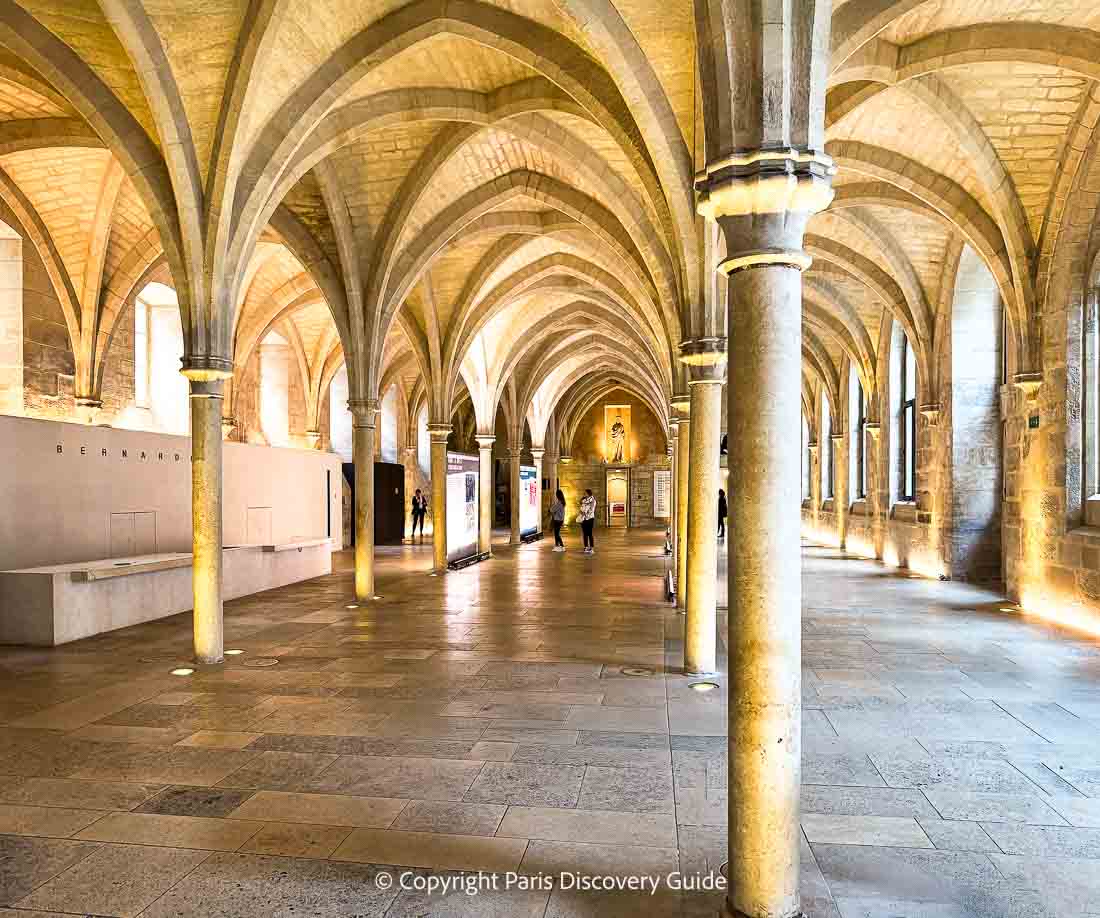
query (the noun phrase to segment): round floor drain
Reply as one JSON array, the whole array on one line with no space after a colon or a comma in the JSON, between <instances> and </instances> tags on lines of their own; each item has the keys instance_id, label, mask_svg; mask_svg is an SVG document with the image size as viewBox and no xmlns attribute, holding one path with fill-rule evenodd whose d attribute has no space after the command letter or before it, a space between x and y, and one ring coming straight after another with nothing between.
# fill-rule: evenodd
<instances>
[{"instance_id":1,"label":"round floor drain","mask_svg":"<svg viewBox=\"0 0 1100 918\"><path fill-rule=\"evenodd\" d=\"M628 676L652 676L654 671L645 668L622 668L621 673Z\"/></svg>"},{"instance_id":2,"label":"round floor drain","mask_svg":"<svg viewBox=\"0 0 1100 918\"><path fill-rule=\"evenodd\" d=\"M274 658L256 658L245 661L243 665L247 667L268 667L276 665L279 661Z\"/></svg>"}]
</instances>

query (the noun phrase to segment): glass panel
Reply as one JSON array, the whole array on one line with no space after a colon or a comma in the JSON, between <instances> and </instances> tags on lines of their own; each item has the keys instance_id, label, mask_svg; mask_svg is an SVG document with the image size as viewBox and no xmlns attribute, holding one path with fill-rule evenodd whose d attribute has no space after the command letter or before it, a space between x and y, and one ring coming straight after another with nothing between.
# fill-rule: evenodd
<instances>
[{"instance_id":1,"label":"glass panel","mask_svg":"<svg viewBox=\"0 0 1100 918\"><path fill-rule=\"evenodd\" d=\"M903 489L905 499L912 500L914 493L915 450L914 423L915 408L912 402L907 402L903 410L904 415L903 420L905 432L904 437L904 468Z\"/></svg>"},{"instance_id":2,"label":"glass panel","mask_svg":"<svg viewBox=\"0 0 1100 918\"><path fill-rule=\"evenodd\" d=\"M911 347L906 338L904 351L905 363L905 368L904 399L911 400L916 398L917 389L915 357Z\"/></svg>"}]
</instances>

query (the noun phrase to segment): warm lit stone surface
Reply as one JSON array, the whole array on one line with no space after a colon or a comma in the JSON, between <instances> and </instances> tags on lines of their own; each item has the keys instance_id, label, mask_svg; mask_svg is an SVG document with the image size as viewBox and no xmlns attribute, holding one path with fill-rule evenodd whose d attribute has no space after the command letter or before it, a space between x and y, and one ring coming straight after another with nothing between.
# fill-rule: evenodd
<instances>
[{"instance_id":1,"label":"warm lit stone surface","mask_svg":"<svg viewBox=\"0 0 1100 918\"><path fill-rule=\"evenodd\" d=\"M0 908L117 915L611 915L703 916L715 914L721 899L705 893L644 895L557 889L448 895L378 889L374 878L391 862L420 876L464 869L628 874L706 873L722 864L726 849L725 688L700 695L679 672L682 619L660 600L664 556L657 530L601 535L599 555L553 554L548 541L511 550L498 530L495 561L432 579L430 545L379 550L379 586L390 600L347 610L354 587L347 558L333 576L226 604L226 636L244 655L185 679L168 674L190 651L190 619L182 616L46 651L2 652L4 712L0 753ZM999 612L996 597L971 588L891 575L878 565L805 548L802 904L808 918L1064 918L1094 914L1100 893L1100 690L1095 643ZM174 746L159 736L95 730L172 731ZM279 658L274 668L247 668L249 658ZM628 667L650 669L652 676L627 677Z\"/></svg>"}]
</instances>

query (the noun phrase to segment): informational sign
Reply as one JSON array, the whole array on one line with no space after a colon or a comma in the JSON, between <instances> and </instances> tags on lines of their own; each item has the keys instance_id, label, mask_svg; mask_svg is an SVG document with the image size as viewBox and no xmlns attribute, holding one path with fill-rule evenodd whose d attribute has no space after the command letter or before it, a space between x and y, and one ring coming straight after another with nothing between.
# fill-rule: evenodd
<instances>
[{"instance_id":1,"label":"informational sign","mask_svg":"<svg viewBox=\"0 0 1100 918\"><path fill-rule=\"evenodd\" d=\"M653 477L653 514L655 518L671 518L672 475L671 470L655 470Z\"/></svg>"},{"instance_id":2,"label":"informational sign","mask_svg":"<svg viewBox=\"0 0 1100 918\"><path fill-rule=\"evenodd\" d=\"M479 506L479 457L453 453L447 453L447 558L449 563L460 561L476 556L478 552Z\"/></svg>"},{"instance_id":3,"label":"informational sign","mask_svg":"<svg viewBox=\"0 0 1100 918\"><path fill-rule=\"evenodd\" d=\"M540 510L540 497L539 482L536 476L536 469L532 467L520 466L520 526L521 536L527 536L535 533L538 529Z\"/></svg>"}]
</instances>

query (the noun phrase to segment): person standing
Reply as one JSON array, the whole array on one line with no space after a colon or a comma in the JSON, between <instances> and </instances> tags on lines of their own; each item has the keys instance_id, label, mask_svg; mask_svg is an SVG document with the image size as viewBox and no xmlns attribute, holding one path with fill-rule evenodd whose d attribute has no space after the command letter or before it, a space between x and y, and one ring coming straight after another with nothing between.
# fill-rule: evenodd
<instances>
[{"instance_id":1,"label":"person standing","mask_svg":"<svg viewBox=\"0 0 1100 918\"><path fill-rule=\"evenodd\" d=\"M565 547L561 537L561 531L563 526L566 506L564 495L560 488L556 490L554 499L550 507L550 517L555 541L554 552L565 552Z\"/></svg>"},{"instance_id":2,"label":"person standing","mask_svg":"<svg viewBox=\"0 0 1100 918\"><path fill-rule=\"evenodd\" d=\"M580 511L578 518L581 523L584 541L584 554L594 554L594 540L593 535L595 520L596 500L591 489L586 489L585 495L580 502Z\"/></svg>"},{"instance_id":3,"label":"person standing","mask_svg":"<svg viewBox=\"0 0 1100 918\"><path fill-rule=\"evenodd\" d=\"M728 512L727 498L723 489L719 489L718 502L718 538L721 539L725 538L725 532L726 528L725 523Z\"/></svg>"},{"instance_id":4,"label":"person standing","mask_svg":"<svg viewBox=\"0 0 1100 918\"><path fill-rule=\"evenodd\" d=\"M411 536L415 537L417 526L419 522L421 539L423 537L424 519L426 515L427 506L427 502L420 489L416 489L412 502L412 531Z\"/></svg>"}]
</instances>

